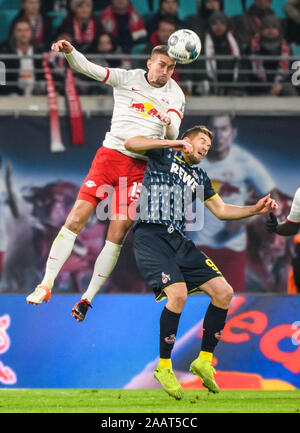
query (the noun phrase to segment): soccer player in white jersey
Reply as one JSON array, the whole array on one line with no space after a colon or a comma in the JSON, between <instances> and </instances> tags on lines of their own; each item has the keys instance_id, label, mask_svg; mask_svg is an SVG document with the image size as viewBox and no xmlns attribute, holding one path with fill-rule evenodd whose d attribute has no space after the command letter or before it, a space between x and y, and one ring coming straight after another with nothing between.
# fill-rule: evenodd
<instances>
[{"instance_id":1,"label":"soccer player in white jersey","mask_svg":"<svg viewBox=\"0 0 300 433\"><path fill-rule=\"evenodd\" d=\"M276 216L272 213L270 213L270 217L266 223L267 229L270 233L274 232L275 233L284 236L296 235L300 227L300 186L296 191L293 200L289 215L286 217L286 221L282 223L278 224Z\"/></svg>"},{"instance_id":2,"label":"soccer player in white jersey","mask_svg":"<svg viewBox=\"0 0 300 433\"><path fill-rule=\"evenodd\" d=\"M291 266L288 277L287 288L287 293L292 294L298 294L300 291L300 231L299 233L300 225L300 186L296 191L293 200L289 214L286 218L285 222L279 223L275 215L271 211L269 218L266 222L266 228L269 233L274 233L278 234L282 236L291 236L295 235L293 239L294 247L293 258L292 256Z\"/></svg>"},{"instance_id":3,"label":"soccer player in white jersey","mask_svg":"<svg viewBox=\"0 0 300 433\"><path fill-rule=\"evenodd\" d=\"M34 291L27 298L27 302L36 305L49 300L55 279L64 263L71 254L76 237L85 225L98 203L107 196L107 185L115 188L112 200L110 221L105 244L95 263L93 275L87 290L72 310L72 315L79 321L83 320L95 296L107 279L116 265L125 236L131 227L134 219L133 210L139 195L147 160L145 156L127 151L124 146L124 141L133 135L161 138L177 139L185 103L184 94L176 82L171 78L176 62L167 55L167 46L155 46L147 62L148 73L142 69L128 70L102 67L89 61L67 41L60 40L52 45L52 50L62 52L73 69L103 83L110 85L114 90L114 105L110 131L106 133L104 142L96 154L89 172L81 187L73 208L52 245L48 258L44 278Z\"/></svg>"},{"instance_id":4,"label":"soccer player in white jersey","mask_svg":"<svg viewBox=\"0 0 300 433\"><path fill-rule=\"evenodd\" d=\"M270 192L274 195L275 184L272 178L263 165L251 154L235 143L237 131L229 114L212 115L209 120L211 129L214 135L211 149L207 157L200 165L207 172L211 179L214 190L220 195L225 203L229 203L239 206L245 205L248 197L249 188L253 189L258 195L263 196ZM205 216L205 226L202 230L189 232L189 236L199 248L205 253L218 265L222 268L223 275L234 288L237 293L245 291L246 269L246 251L247 239L246 230L247 220L231 221L223 221L216 218L204 208Z\"/></svg>"}]
</instances>

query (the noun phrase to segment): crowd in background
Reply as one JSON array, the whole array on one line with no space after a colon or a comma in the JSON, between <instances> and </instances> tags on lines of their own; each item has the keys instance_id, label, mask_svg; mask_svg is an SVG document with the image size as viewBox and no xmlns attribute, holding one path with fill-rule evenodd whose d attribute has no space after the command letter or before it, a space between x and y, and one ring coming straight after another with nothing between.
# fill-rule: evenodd
<instances>
[{"instance_id":1,"label":"crowd in background","mask_svg":"<svg viewBox=\"0 0 300 433\"><path fill-rule=\"evenodd\" d=\"M87 55L98 54L123 54L122 58L90 58L95 62L105 66L130 68L135 67L146 68L146 60L135 61L125 56L129 54L142 54L149 55L155 45L166 44L170 35L179 28L188 28L195 31L200 37L202 42L202 51L199 60L189 65L177 65L173 78L181 84L185 93L196 95L214 94L219 95L258 95L297 96L300 90L291 84L290 63L287 59L277 57L292 55L291 44L300 44L300 0L286 0L284 19L278 17L272 8L272 0L254 0L252 5L247 9L243 0L244 14L228 17L224 12L224 0L200 0L197 15L187 16L185 20L180 19L179 12L180 0L160 0L158 10L141 16L127 0L22 0L21 9L11 22L8 40L0 45L1 60L5 62L7 72L6 79L8 84L0 87L0 94L45 94L43 63L42 58L32 59L30 55L43 53L50 50L51 43L59 39L65 39L71 42L78 50ZM63 92L66 62L63 56L52 56L51 63L54 76L59 91ZM93 94L109 92L108 86L95 85L90 79L77 76L76 80L80 94ZM50 13L63 11L67 14L59 26L55 26ZM251 54L266 56L262 59L251 58ZM5 58L5 54L17 54L17 58ZM226 59L216 59L215 56L232 56Z\"/></svg>"}]
</instances>

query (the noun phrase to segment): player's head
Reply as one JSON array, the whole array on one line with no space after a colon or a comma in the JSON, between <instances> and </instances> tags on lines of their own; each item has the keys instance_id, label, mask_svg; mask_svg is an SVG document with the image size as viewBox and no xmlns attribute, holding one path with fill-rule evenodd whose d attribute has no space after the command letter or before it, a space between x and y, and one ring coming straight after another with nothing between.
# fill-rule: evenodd
<instances>
[{"instance_id":1,"label":"player's head","mask_svg":"<svg viewBox=\"0 0 300 433\"><path fill-rule=\"evenodd\" d=\"M202 125L197 125L187 130L183 133L181 138L187 141L191 144L193 149L191 154L187 154L186 158L191 165L197 164L201 162L202 160L207 154L211 146L211 142L213 137L213 133L206 126Z\"/></svg>"},{"instance_id":2,"label":"player's head","mask_svg":"<svg viewBox=\"0 0 300 433\"><path fill-rule=\"evenodd\" d=\"M236 128L233 122L233 117L229 114L218 114L210 117L209 122L209 126L212 131L214 136L213 141L212 152L220 153L224 153L228 152L236 136L237 132Z\"/></svg>"},{"instance_id":3,"label":"player's head","mask_svg":"<svg viewBox=\"0 0 300 433\"><path fill-rule=\"evenodd\" d=\"M150 60L149 58L147 62L148 72L148 79L150 84L154 87L160 87L164 86L171 77L173 73L176 63L168 54L167 47L166 45L158 45L152 49Z\"/></svg>"}]
</instances>

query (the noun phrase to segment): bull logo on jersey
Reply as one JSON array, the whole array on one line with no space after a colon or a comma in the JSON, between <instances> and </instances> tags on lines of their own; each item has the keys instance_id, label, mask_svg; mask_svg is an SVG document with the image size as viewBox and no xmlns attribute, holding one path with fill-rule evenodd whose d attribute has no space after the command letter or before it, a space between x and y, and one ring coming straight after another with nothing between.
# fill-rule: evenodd
<instances>
[{"instance_id":1,"label":"bull logo on jersey","mask_svg":"<svg viewBox=\"0 0 300 433\"><path fill-rule=\"evenodd\" d=\"M132 101L130 106L128 107L135 110L145 117L153 117L157 116L158 112L159 112L151 103L147 102L140 102L136 103Z\"/></svg>"}]
</instances>

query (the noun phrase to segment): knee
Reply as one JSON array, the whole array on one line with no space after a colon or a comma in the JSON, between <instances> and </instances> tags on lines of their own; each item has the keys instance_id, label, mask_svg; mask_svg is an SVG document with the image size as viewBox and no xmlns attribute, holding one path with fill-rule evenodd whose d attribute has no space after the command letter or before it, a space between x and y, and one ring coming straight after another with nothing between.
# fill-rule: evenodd
<instances>
[{"instance_id":1,"label":"knee","mask_svg":"<svg viewBox=\"0 0 300 433\"><path fill-rule=\"evenodd\" d=\"M71 213L68 217L64 226L69 230L77 234L81 231L84 226L85 222L84 222L82 217L76 213Z\"/></svg>"},{"instance_id":2,"label":"knee","mask_svg":"<svg viewBox=\"0 0 300 433\"><path fill-rule=\"evenodd\" d=\"M110 231L107 235L107 240L108 240L113 243L118 244L122 244L124 239L127 232L124 230L120 229L118 230Z\"/></svg>"},{"instance_id":3,"label":"knee","mask_svg":"<svg viewBox=\"0 0 300 433\"><path fill-rule=\"evenodd\" d=\"M168 301L176 311L176 312L180 312L183 310L185 303L187 299L187 290L182 288L178 290L174 290L171 295L170 293L168 296Z\"/></svg>"},{"instance_id":4,"label":"knee","mask_svg":"<svg viewBox=\"0 0 300 433\"><path fill-rule=\"evenodd\" d=\"M228 309L230 305L230 303L234 294L233 288L227 283L224 287L223 289L218 295L216 299L217 302L221 308Z\"/></svg>"}]
</instances>

